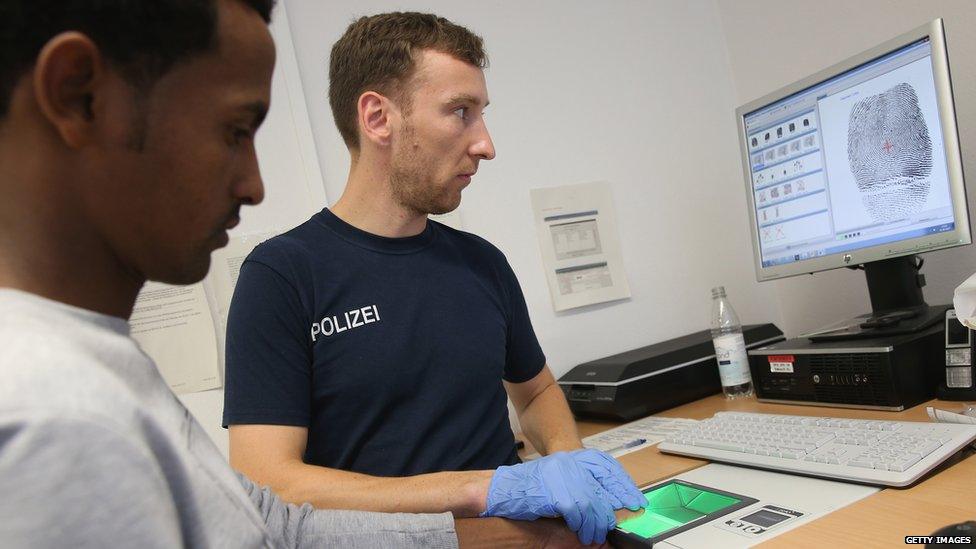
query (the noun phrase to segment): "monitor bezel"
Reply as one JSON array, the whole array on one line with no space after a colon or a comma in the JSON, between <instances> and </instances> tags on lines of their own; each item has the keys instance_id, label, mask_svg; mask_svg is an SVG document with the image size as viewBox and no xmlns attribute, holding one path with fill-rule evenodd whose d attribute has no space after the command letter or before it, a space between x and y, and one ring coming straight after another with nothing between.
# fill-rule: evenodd
<instances>
[{"instance_id":1,"label":"monitor bezel","mask_svg":"<svg viewBox=\"0 0 976 549\"><path fill-rule=\"evenodd\" d=\"M971 236L966 193L943 23L941 17L793 83L743 105L734 110L738 128L743 175L745 186L756 277L758 281L770 280L828 270L970 244ZM756 212L745 118L749 114L915 42L927 37L930 43L933 73L946 157L948 177L955 221L954 230L869 247L781 264L763 267Z\"/></svg>"}]
</instances>

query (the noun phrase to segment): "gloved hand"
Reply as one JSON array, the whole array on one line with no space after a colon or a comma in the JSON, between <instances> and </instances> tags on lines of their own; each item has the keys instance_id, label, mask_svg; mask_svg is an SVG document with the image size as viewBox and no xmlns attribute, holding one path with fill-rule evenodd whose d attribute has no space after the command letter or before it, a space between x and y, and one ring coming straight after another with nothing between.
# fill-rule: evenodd
<instances>
[{"instance_id":1,"label":"gloved hand","mask_svg":"<svg viewBox=\"0 0 976 549\"><path fill-rule=\"evenodd\" d=\"M542 517L563 517L568 527L576 533L583 545L605 542L607 532L616 525L610 497L593 475L569 453L561 452L521 464L499 467L493 475L488 491L486 511L480 516L501 517L519 520L532 520Z\"/></svg>"},{"instance_id":2,"label":"gloved hand","mask_svg":"<svg viewBox=\"0 0 976 549\"><path fill-rule=\"evenodd\" d=\"M617 460L604 452L593 449L586 449L575 451L570 453L574 460L593 475L610 497L609 502L613 509L618 509L625 507L633 511L640 509L647 504L646 498Z\"/></svg>"}]
</instances>

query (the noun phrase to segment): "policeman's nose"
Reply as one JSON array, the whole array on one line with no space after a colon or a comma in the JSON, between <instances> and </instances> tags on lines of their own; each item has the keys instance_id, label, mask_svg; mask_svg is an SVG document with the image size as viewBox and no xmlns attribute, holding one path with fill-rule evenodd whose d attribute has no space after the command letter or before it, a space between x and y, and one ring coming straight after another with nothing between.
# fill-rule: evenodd
<instances>
[{"instance_id":1,"label":"policeman's nose","mask_svg":"<svg viewBox=\"0 0 976 549\"><path fill-rule=\"evenodd\" d=\"M472 155L485 160L490 160L494 158L496 154L494 146L486 127L482 126L482 130L473 144L470 151Z\"/></svg>"}]
</instances>

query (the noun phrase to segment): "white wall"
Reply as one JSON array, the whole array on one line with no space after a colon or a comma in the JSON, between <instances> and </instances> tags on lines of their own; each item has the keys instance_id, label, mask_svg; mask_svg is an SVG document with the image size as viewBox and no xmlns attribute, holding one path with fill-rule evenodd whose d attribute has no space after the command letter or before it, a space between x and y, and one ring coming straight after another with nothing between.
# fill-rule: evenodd
<instances>
[{"instance_id":1,"label":"white wall","mask_svg":"<svg viewBox=\"0 0 976 549\"><path fill-rule=\"evenodd\" d=\"M744 322L780 322L773 285L755 283L733 113L736 102L721 24L714 1L624 1L544 0L529 2L419 1L414 2L285 0L327 193L333 202L341 195L348 169L348 154L334 126L327 100L327 67L330 48L355 16L397 10L434 11L484 36L492 65L486 74L491 102L486 118L499 156L484 163L460 205L464 228L490 240L504 251L520 279L538 335L557 377L579 363L708 327L711 286L724 285ZM603 180L611 182L633 299L557 314L552 312L533 224L529 198L530 188Z\"/></svg>"},{"instance_id":2,"label":"white wall","mask_svg":"<svg viewBox=\"0 0 976 549\"><path fill-rule=\"evenodd\" d=\"M743 104L938 17L943 17L945 24L964 167L970 176L967 187L971 219L976 220L974 205L976 164L976 97L972 92L976 83L976 66L971 62L976 56L976 3L970 0L936 1L898 0L819 0L815 2L792 0L718 0L717 4L724 30L734 84L734 104ZM841 269L774 282L785 330L794 334L849 316L871 310L863 273ZM951 303L952 289L976 270L976 245L924 254L927 285L924 292L928 303Z\"/></svg>"}]
</instances>

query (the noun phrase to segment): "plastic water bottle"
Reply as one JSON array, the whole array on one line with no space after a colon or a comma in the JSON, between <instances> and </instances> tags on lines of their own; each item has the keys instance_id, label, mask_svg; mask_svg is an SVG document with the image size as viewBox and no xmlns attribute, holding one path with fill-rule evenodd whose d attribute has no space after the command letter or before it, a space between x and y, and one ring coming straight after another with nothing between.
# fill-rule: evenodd
<instances>
[{"instance_id":1,"label":"plastic water bottle","mask_svg":"<svg viewBox=\"0 0 976 549\"><path fill-rule=\"evenodd\" d=\"M740 320L727 299L724 287L720 286L712 289L713 307L711 325L711 333L724 394L729 399L748 397L753 394L753 389L745 343L742 332Z\"/></svg>"}]
</instances>

